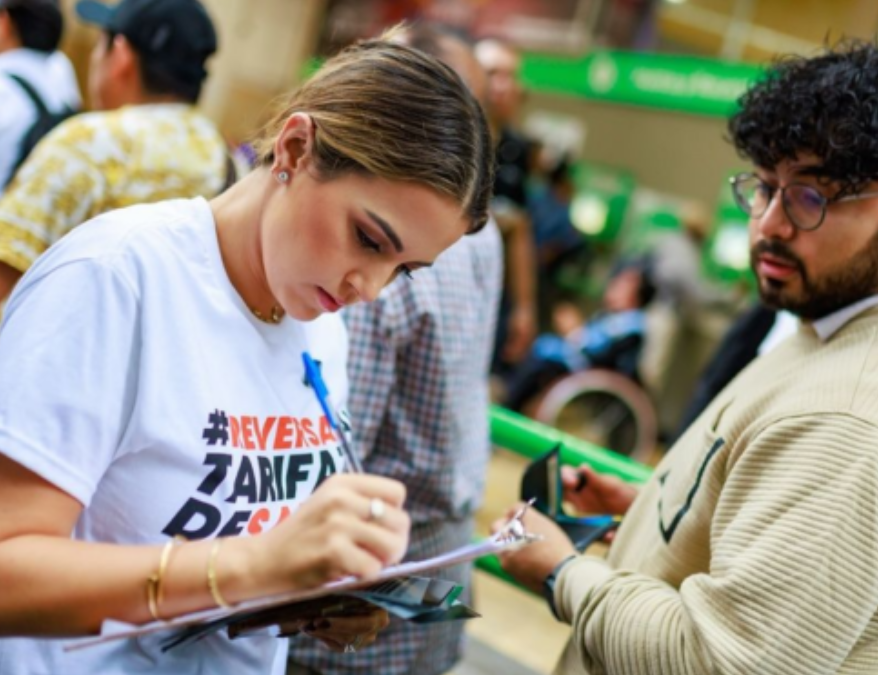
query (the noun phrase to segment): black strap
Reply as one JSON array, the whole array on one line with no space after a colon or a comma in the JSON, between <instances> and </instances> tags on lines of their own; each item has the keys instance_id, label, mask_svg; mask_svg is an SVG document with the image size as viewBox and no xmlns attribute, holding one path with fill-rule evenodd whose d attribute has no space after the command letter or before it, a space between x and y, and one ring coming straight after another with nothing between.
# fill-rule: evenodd
<instances>
[{"instance_id":1,"label":"black strap","mask_svg":"<svg viewBox=\"0 0 878 675\"><path fill-rule=\"evenodd\" d=\"M42 99L30 83L18 75L10 73L6 73L8 77L17 83L30 99L37 110L39 116L44 116L50 114L50 112Z\"/></svg>"}]
</instances>

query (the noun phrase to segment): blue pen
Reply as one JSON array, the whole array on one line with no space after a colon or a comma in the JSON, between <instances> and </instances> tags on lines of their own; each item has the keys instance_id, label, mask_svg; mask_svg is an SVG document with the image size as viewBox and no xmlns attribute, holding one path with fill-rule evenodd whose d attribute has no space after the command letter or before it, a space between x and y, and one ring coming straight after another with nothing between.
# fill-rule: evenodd
<instances>
[{"instance_id":1,"label":"blue pen","mask_svg":"<svg viewBox=\"0 0 878 675\"><path fill-rule=\"evenodd\" d=\"M322 376L320 368L308 352L302 352L302 358L306 376L331 427L339 438L350 471L354 473L364 473L363 467L356 452L342 427L339 415L331 403L328 390Z\"/></svg>"},{"instance_id":2,"label":"blue pen","mask_svg":"<svg viewBox=\"0 0 878 675\"><path fill-rule=\"evenodd\" d=\"M612 515L592 515L590 516L586 516L575 518L576 522L585 525L600 527L606 526L612 523L621 523L621 517Z\"/></svg>"}]
</instances>

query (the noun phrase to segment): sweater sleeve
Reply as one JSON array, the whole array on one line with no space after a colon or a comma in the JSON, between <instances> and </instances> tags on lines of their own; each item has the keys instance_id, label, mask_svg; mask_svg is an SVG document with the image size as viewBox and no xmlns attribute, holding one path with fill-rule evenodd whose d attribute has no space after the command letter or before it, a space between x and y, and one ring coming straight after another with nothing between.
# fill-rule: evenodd
<instances>
[{"instance_id":1,"label":"sweater sleeve","mask_svg":"<svg viewBox=\"0 0 878 675\"><path fill-rule=\"evenodd\" d=\"M783 419L763 429L729 466L711 523L711 559L709 573L688 576L678 588L644 574L610 569L601 562L586 557L567 567L559 578L555 596L562 616L573 624L573 644L568 648L563 673L571 667L608 675L742 675L759 672L777 675L828 675L837 673L844 662L846 673L872 673L875 665L857 654L858 643L878 638L878 575L874 572L878 551L878 428L844 412Z\"/></svg>"}]
</instances>

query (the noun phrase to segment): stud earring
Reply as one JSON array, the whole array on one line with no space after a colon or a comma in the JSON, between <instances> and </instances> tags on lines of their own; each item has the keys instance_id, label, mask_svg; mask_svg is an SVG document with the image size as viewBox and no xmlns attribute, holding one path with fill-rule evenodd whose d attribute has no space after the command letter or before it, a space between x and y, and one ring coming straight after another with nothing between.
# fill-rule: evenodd
<instances>
[{"instance_id":1,"label":"stud earring","mask_svg":"<svg viewBox=\"0 0 878 675\"><path fill-rule=\"evenodd\" d=\"M281 170L276 176L277 181L282 184L286 184L289 180L290 176L289 172L285 170Z\"/></svg>"}]
</instances>

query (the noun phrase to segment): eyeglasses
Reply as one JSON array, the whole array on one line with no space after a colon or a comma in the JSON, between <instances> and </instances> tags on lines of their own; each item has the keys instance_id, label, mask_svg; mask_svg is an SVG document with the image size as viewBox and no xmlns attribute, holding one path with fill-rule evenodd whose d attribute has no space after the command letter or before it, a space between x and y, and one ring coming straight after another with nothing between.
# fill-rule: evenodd
<instances>
[{"instance_id":1,"label":"eyeglasses","mask_svg":"<svg viewBox=\"0 0 878 675\"><path fill-rule=\"evenodd\" d=\"M814 187L798 183L792 183L780 188L769 185L753 173L743 173L732 177L730 181L735 202L750 217L759 218L766 212L776 192L780 191L783 209L790 222L797 228L804 231L814 231L824 222L828 206L833 203L848 202L878 197L878 192L866 192L841 197L827 198Z\"/></svg>"}]
</instances>

